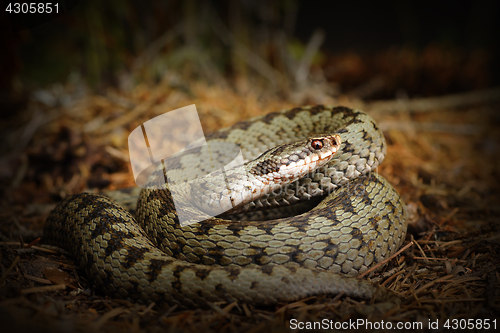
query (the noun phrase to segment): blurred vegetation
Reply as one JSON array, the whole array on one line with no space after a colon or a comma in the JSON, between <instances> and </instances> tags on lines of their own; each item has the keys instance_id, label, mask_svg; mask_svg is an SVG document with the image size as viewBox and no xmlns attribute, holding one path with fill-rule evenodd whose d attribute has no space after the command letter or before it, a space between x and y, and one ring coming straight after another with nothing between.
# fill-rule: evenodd
<instances>
[{"instance_id":1,"label":"blurred vegetation","mask_svg":"<svg viewBox=\"0 0 500 333\"><path fill-rule=\"evenodd\" d=\"M158 82L167 71L175 71L185 80L202 79L214 84L226 84L239 88L244 87L249 78L257 84L267 85L274 91L286 94L291 89L300 89L315 81L328 82L339 91L357 94L368 99L393 98L402 91L411 96L440 94L482 88L499 82L495 60L498 50L494 30L498 25L498 5L492 1L456 1L430 6L407 0L360 5L336 4L330 10L328 2L310 4L299 0L260 1L138 1L102 1L81 1L67 14L53 21L20 33L10 45L13 59L4 56L5 60L21 64L4 79L12 90L15 81L22 82L22 89L47 85L77 77L96 90L112 85L127 89L139 82Z\"/></svg>"}]
</instances>

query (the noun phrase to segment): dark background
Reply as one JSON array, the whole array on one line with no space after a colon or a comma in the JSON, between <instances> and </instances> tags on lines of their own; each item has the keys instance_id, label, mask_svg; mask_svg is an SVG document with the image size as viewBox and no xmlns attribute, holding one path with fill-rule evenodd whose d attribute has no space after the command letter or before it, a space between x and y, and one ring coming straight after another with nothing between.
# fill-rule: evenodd
<instances>
[{"instance_id":1,"label":"dark background","mask_svg":"<svg viewBox=\"0 0 500 333\"><path fill-rule=\"evenodd\" d=\"M5 109L20 102L24 92L39 86L67 81L70 74L77 74L94 89L120 84L120 74L133 72L135 82L153 79L162 74L134 70L134 61L158 38L182 23L188 28L156 51L155 57L167 59L170 67L194 78L200 75L196 67L197 57L206 56L222 75L231 80L240 75L256 74L242 68L234 60L234 44L226 40L231 36L280 72L287 74L283 53L300 58L300 54L315 31L320 28L324 33L320 56L312 65L323 69L327 79L340 85L341 92L349 91L378 76L392 77L389 81L397 81L371 95L361 97L369 99L381 99L394 98L397 90L403 89L409 96L426 96L472 90L498 84L500 80L498 61L499 2L486 0L478 1L336 1L208 1L73 1L63 1L68 11L50 22L17 32L8 31L18 27L19 19L27 25L40 23L35 17L8 16L2 10L2 50L0 60L2 71L0 82ZM175 54L177 50L186 45L197 45L198 54ZM218 25L228 33L223 37L212 28ZM338 70L328 71L333 67L347 68L341 76ZM448 78L434 80L445 71ZM396 77L389 72L400 66ZM409 67L401 64L408 62L408 56L412 57ZM404 51L411 55L400 55Z\"/></svg>"}]
</instances>

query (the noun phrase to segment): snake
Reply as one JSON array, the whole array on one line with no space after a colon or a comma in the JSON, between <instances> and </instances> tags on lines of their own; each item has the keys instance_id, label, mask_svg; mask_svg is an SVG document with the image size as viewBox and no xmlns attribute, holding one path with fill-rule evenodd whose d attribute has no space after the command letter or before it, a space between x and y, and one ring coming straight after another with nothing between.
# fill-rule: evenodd
<instances>
[{"instance_id":1,"label":"snake","mask_svg":"<svg viewBox=\"0 0 500 333\"><path fill-rule=\"evenodd\" d=\"M383 134L374 120L365 112L347 107L316 105L283 110L252 118L206 136L206 143L233 143L240 148L245 158L244 171L252 179L241 187L249 193L258 193L235 205L232 196L227 202L237 208L236 217L254 212L258 218L247 221L222 214L215 216L206 213L194 203L186 205L185 214L199 218L198 222L182 226L168 181L158 188L143 187L138 196L136 211L131 213L106 195L82 193L66 197L50 213L44 226L44 242L67 250L76 260L88 279L98 292L111 297L147 304L152 302L185 308L209 307L213 304L237 302L262 306L295 301L312 296L328 296L342 295L365 300L390 298L395 293L357 276L392 256L401 246L406 236L407 214L403 200L389 182L375 171L386 155L387 145ZM191 149L169 165L174 175L186 174L205 165ZM238 186L229 187L221 194L209 194L208 198L222 199L228 193L235 193ZM294 213L292 208L305 203L305 207ZM204 177L204 182L210 184L216 177ZM281 211L276 218L266 212Z\"/></svg>"}]
</instances>

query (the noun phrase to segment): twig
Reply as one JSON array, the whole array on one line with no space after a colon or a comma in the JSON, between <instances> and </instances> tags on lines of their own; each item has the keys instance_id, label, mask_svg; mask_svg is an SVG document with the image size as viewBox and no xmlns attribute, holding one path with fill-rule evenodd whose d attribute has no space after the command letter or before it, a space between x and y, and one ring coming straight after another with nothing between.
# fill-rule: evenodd
<instances>
[{"instance_id":1,"label":"twig","mask_svg":"<svg viewBox=\"0 0 500 333\"><path fill-rule=\"evenodd\" d=\"M291 303L288 304L283 306L276 311L276 314L285 312L286 310L301 307L306 305L308 305L304 302L310 299L315 297L310 297L305 300L302 300Z\"/></svg>"},{"instance_id":2,"label":"twig","mask_svg":"<svg viewBox=\"0 0 500 333\"><path fill-rule=\"evenodd\" d=\"M413 245L413 241L411 242L402 248L397 252L388 258L379 263L368 270L359 275L358 278L360 279L362 278L373 271L377 269L381 266L385 264L391 260L402 252L408 248L412 245Z\"/></svg>"},{"instance_id":3,"label":"twig","mask_svg":"<svg viewBox=\"0 0 500 333\"><path fill-rule=\"evenodd\" d=\"M452 278L454 278L454 275L447 275L432 281L424 285L418 289L413 292L412 295L416 297L420 292L424 291L430 287L431 287L437 283L446 281Z\"/></svg>"},{"instance_id":4,"label":"twig","mask_svg":"<svg viewBox=\"0 0 500 333\"><path fill-rule=\"evenodd\" d=\"M60 252L42 247L40 246L33 245L31 246L27 245L25 245L24 248L29 248L37 250L48 253L55 254L59 254ZM8 242L0 242L0 245L6 245L21 246L21 243L19 242L15 242L12 241Z\"/></svg>"},{"instance_id":5,"label":"twig","mask_svg":"<svg viewBox=\"0 0 500 333\"><path fill-rule=\"evenodd\" d=\"M453 299L421 299L421 303L452 303L459 302L457 303L464 302L482 302L486 301L486 298L457 298Z\"/></svg>"},{"instance_id":6,"label":"twig","mask_svg":"<svg viewBox=\"0 0 500 333\"><path fill-rule=\"evenodd\" d=\"M42 292L53 291L62 290L66 289L66 285L64 284L56 284L58 285L54 285L39 287L29 288L21 290L21 294L26 294Z\"/></svg>"},{"instance_id":7,"label":"twig","mask_svg":"<svg viewBox=\"0 0 500 333\"><path fill-rule=\"evenodd\" d=\"M121 314L127 310L123 307L119 307L111 310L99 318L96 322L92 324L92 328L96 331L99 331L100 327L104 324L110 319Z\"/></svg>"},{"instance_id":8,"label":"twig","mask_svg":"<svg viewBox=\"0 0 500 333\"><path fill-rule=\"evenodd\" d=\"M247 305L244 303L242 303L242 306L246 316L249 317L251 317L252 314L251 314L250 310L249 310Z\"/></svg>"},{"instance_id":9,"label":"twig","mask_svg":"<svg viewBox=\"0 0 500 333\"><path fill-rule=\"evenodd\" d=\"M16 256L12 263L9 267L4 273L0 279L0 285L1 285L6 277L10 272L16 266L20 259L20 256Z\"/></svg>"},{"instance_id":10,"label":"twig","mask_svg":"<svg viewBox=\"0 0 500 333\"><path fill-rule=\"evenodd\" d=\"M455 259L443 258L439 258L421 257L414 257L411 259L418 260L433 260L442 261L446 261L461 262L467 262L467 260L462 260L454 258Z\"/></svg>"},{"instance_id":11,"label":"twig","mask_svg":"<svg viewBox=\"0 0 500 333\"><path fill-rule=\"evenodd\" d=\"M40 283L51 285L53 285L53 284L50 280L37 277L26 274L24 274L24 277L33 281Z\"/></svg>"},{"instance_id":12,"label":"twig","mask_svg":"<svg viewBox=\"0 0 500 333\"><path fill-rule=\"evenodd\" d=\"M441 97L421 98L406 100L379 101L368 104L366 108L374 112L386 113L406 111L413 112L427 112L439 109L462 107L470 106L470 105L500 101L500 87L493 87L493 88L482 90L442 96Z\"/></svg>"},{"instance_id":13,"label":"twig","mask_svg":"<svg viewBox=\"0 0 500 333\"><path fill-rule=\"evenodd\" d=\"M382 283L381 282L381 286L383 286L387 285L390 281L394 279L405 272L405 270L402 270L392 275L386 280Z\"/></svg>"},{"instance_id":14,"label":"twig","mask_svg":"<svg viewBox=\"0 0 500 333\"><path fill-rule=\"evenodd\" d=\"M231 310L231 309L238 305L237 301L233 302L223 308L222 311L224 311L227 315Z\"/></svg>"},{"instance_id":15,"label":"twig","mask_svg":"<svg viewBox=\"0 0 500 333\"><path fill-rule=\"evenodd\" d=\"M418 242L415 240L411 240L414 242L415 242L416 245L424 258L428 258L427 257L425 253ZM413 239L413 236L412 237Z\"/></svg>"},{"instance_id":16,"label":"twig","mask_svg":"<svg viewBox=\"0 0 500 333\"><path fill-rule=\"evenodd\" d=\"M459 244L463 243L463 240L452 240L454 241L443 242L429 241L425 241L427 242L420 241L420 243L431 243L435 242L438 246L443 248L446 247L453 245Z\"/></svg>"},{"instance_id":17,"label":"twig","mask_svg":"<svg viewBox=\"0 0 500 333\"><path fill-rule=\"evenodd\" d=\"M208 302L208 305L216 312L223 316L227 316L227 313L223 311L220 307L215 304L211 302Z\"/></svg>"},{"instance_id":18,"label":"twig","mask_svg":"<svg viewBox=\"0 0 500 333\"><path fill-rule=\"evenodd\" d=\"M161 318L163 317L166 318L176 309L177 309L178 305L177 304L171 307L169 307L169 309L158 318Z\"/></svg>"},{"instance_id":19,"label":"twig","mask_svg":"<svg viewBox=\"0 0 500 333\"><path fill-rule=\"evenodd\" d=\"M151 310L156 304L155 302L151 302L149 305L144 311L140 312L139 311L139 315L143 316L144 315L150 311L151 311Z\"/></svg>"}]
</instances>

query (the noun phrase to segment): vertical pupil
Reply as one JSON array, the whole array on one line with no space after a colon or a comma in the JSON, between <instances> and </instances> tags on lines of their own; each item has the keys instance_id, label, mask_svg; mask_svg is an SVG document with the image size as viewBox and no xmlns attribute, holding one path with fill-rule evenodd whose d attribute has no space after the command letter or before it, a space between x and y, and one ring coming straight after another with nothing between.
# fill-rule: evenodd
<instances>
[{"instance_id":1,"label":"vertical pupil","mask_svg":"<svg viewBox=\"0 0 500 333\"><path fill-rule=\"evenodd\" d=\"M321 149L323 145L321 141L319 140L314 140L312 143L312 147L315 149Z\"/></svg>"}]
</instances>

